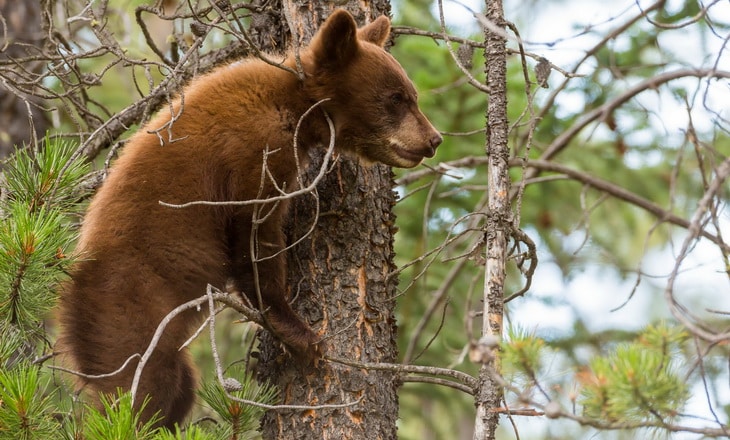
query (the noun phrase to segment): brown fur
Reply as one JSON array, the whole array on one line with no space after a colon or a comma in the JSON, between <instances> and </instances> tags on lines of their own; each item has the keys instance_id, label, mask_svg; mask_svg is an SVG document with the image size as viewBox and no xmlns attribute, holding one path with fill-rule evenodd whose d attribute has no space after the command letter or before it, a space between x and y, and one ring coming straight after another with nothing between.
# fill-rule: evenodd
<instances>
[{"instance_id":1,"label":"brown fur","mask_svg":"<svg viewBox=\"0 0 730 440\"><path fill-rule=\"evenodd\" d=\"M258 199L279 195L272 179L290 192L296 183L297 166L293 152L294 130L302 114L320 99L332 98L321 106L334 120L338 151L354 153L366 161L411 168L432 155L442 138L416 106L416 91L398 63L382 49L391 27L385 16L358 30L350 14L339 10L330 17L301 56L306 77L302 82L293 74L253 58L219 68L193 81L170 111L165 109L131 139L93 200L86 215L77 252L81 259L73 268L71 280L62 291L60 319L63 328L58 347L75 369L89 376L115 372L132 353L144 353L159 322L176 306L203 295L208 283L222 288L230 278L248 295L251 302L264 310L268 327L296 355L308 360L321 354L317 336L292 310L286 299L284 254L276 253L286 245L281 227L287 211L286 203L263 205L266 221L258 227L259 258L273 256L257 263L263 304L257 304L250 253L253 206L229 207L194 206L179 210L161 206L158 202L181 203L198 200L235 201ZM206 313L189 311L171 321L142 374L138 395L152 398L141 418L146 420L159 410L166 428L182 422L193 404L196 377L187 352L179 350ZM305 119L298 135L299 157L306 157L307 148L329 143L330 133L320 109ZM117 387L129 390L137 361L118 374L102 379L78 380L91 399L98 404L98 393L114 393ZM272 176L262 180L262 159L268 147L267 167ZM174 113L170 136L166 130L150 133L168 123ZM285 64L294 69L293 58Z\"/></svg>"}]
</instances>

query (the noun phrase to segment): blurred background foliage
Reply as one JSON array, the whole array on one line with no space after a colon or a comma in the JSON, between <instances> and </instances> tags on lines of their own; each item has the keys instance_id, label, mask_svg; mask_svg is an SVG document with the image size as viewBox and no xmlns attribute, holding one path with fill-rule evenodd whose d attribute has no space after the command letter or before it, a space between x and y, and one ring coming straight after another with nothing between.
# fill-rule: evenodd
<instances>
[{"instance_id":1,"label":"blurred background foliage","mask_svg":"<svg viewBox=\"0 0 730 440\"><path fill-rule=\"evenodd\" d=\"M666 261L684 230L658 221L654 214L554 173L527 183L520 211L521 227L538 243L539 270L533 282L533 291L507 305L507 322L529 329L540 364L533 372L551 400L557 399L569 410L588 403L578 397L587 387L583 373L601 369L590 359L602 359L616 371L627 371L615 363L618 358L638 368L652 368L641 363L663 361L632 358L634 351L619 347L639 336L644 326L670 318L661 294L669 266L657 268L651 257ZM400 346L403 353L418 333L415 363L452 367L475 374L477 370L465 354L469 339L469 311L479 308L483 269L479 261L448 260L469 252L474 240L457 240L442 248L449 237L475 226L463 217L485 209L486 166L462 166L439 178L430 175L397 187L403 197L396 207L399 230L396 247L402 290L399 306ZM555 159L558 163L624 188L686 219L696 208L713 165L730 155L727 124L714 125L711 113L701 111L704 79L674 81L643 93L583 130ZM730 29L727 17L709 24L701 20L689 29L672 27L693 20L700 12L697 2L670 2L654 20L665 25L662 29L643 19L629 26L595 51L552 103L544 107L564 78L553 70L548 89L537 89L531 109L539 116L528 157L537 160L550 144L584 116L635 85L668 71L697 63L707 65L720 58L716 35L727 36ZM431 165L485 155L485 112L487 97L465 82L444 44L424 36L400 35L391 51L416 81L424 111L443 132L476 134L446 137ZM507 18L515 23L525 41L527 49L569 71L591 46L578 38L554 42L544 31L546 26L562 26L566 35L588 35L593 43L628 20L629 1L616 6L612 13L600 17L578 1L506 2ZM473 413L473 399L454 390L422 384L406 384L401 393L402 439L470 438ZM672 411L684 409L692 391L700 399L702 375L689 367L698 354L687 346L670 354L675 371L668 371L667 384L688 382L688 387L669 387L669 395L663 395L659 385L643 390L655 399L673 400ZM519 54L508 63L509 120L512 125L511 145L516 155L524 154L530 116ZM520 438L637 438L651 431L602 432L568 423L531 421L515 416ZM436 7L431 1L394 1L397 24L435 31L440 29ZM723 263L716 250L702 261L703 270L720 274L720 280L697 286L694 298L706 296L727 301L727 279L722 283ZM481 31L469 25L470 12L451 3L461 16L449 30L453 34L481 42ZM690 58L675 43L679 33L690 33L699 45ZM477 49L469 62L471 74L484 81L484 53ZM585 313L563 292L578 289L582 304L595 298L596 307ZM510 271L507 293L519 290L525 281L517 270ZM719 346L706 359L708 366L724 362L729 352ZM589 289L571 286L574 279L600 272ZM728 373L723 368L707 379L722 388ZM516 358L505 355L505 368L525 371ZM502 426L504 438L514 438L511 425L503 418ZM504 349L509 354L520 340L509 336ZM521 408L520 396L508 393L507 402ZM561 45L579 53L559 59ZM610 315L623 324L601 324L602 317ZM702 151L696 151L689 137L700 136ZM537 60L526 59L532 82ZM603 384L626 391L615 377ZM523 173L515 166L511 179L518 184ZM405 180L412 171L397 170L397 177ZM421 260L423 253L440 249L435 256ZM637 308L621 308L622 303L638 302ZM642 277L638 273L644 265L653 269ZM563 18L564 22L539 17L543 14ZM726 116L726 104L712 107ZM726 393L713 404L727 405ZM594 403L585 413L600 414ZM697 126L689 125L687 107ZM424 327L422 317L430 313L432 317ZM562 17L553 10L566 9ZM626 411L626 402L617 411Z\"/></svg>"}]
</instances>

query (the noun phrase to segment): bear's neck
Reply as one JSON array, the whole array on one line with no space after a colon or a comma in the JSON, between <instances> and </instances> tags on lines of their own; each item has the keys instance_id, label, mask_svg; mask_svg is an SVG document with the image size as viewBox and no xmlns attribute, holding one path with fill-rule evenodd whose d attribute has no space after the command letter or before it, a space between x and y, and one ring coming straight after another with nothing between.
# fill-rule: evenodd
<instances>
[{"instance_id":1,"label":"bear's neck","mask_svg":"<svg viewBox=\"0 0 730 440\"><path fill-rule=\"evenodd\" d=\"M219 80L245 92L246 98L252 100L248 105L252 114L257 113L262 118L269 120L280 130L291 134L291 146L295 140L299 151L306 151L317 146L327 146L333 136L321 105L306 93L303 81L295 74L296 64L292 56L283 63L284 68L269 64L261 60L251 60L232 67L232 72L225 72ZM277 148L288 148L290 145L278 145Z\"/></svg>"}]
</instances>

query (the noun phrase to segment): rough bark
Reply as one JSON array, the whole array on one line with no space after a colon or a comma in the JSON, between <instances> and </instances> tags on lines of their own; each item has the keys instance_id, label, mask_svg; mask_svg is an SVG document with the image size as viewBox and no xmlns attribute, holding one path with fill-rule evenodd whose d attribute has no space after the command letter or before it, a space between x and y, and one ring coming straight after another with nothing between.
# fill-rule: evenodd
<instances>
[{"instance_id":1,"label":"rough bark","mask_svg":"<svg viewBox=\"0 0 730 440\"><path fill-rule=\"evenodd\" d=\"M503 36L485 28L485 49L487 84L490 92L487 110L487 130L486 153L488 157L488 198L489 216L486 227L486 260L484 294L483 324L482 333L498 340L502 339L504 288L506 272L507 248L511 230L512 215L509 196L510 189L508 135L506 73L506 42ZM493 365L484 365L480 368L478 393L476 397L477 411L475 423L474 440L494 440L499 420L499 414L493 410L499 407L503 394L502 388L490 373L491 368L499 372L499 360L497 356ZM504 29L503 6L501 0L487 0L486 18L499 29Z\"/></svg>"},{"instance_id":2,"label":"rough bark","mask_svg":"<svg viewBox=\"0 0 730 440\"><path fill-rule=\"evenodd\" d=\"M311 234L288 253L289 281L296 311L326 340L327 356L359 362L396 362L397 354L394 311L397 281L391 274L394 270L392 241L394 216L391 210L395 202L391 170L383 165L365 169L349 158L340 157L317 189L317 194L296 199L293 204L289 228L290 242L307 234L312 224L317 223ZM392 372L370 371L327 361L308 367L281 352L280 344L267 335L263 336L259 364L260 376L278 385L283 404L313 405L354 403L346 407L298 411L270 411L262 423L264 439L311 439L395 439L398 410L397 390L400 384ZM285 4L289 11L290 27L295 33L294 41L307 42L320 23L329 15L331 4L311 2ZM366 10L361 3L353 2L346 6L362 25L366 16L375 17L390 11L387 2L369 3ZM322 156L318 153L311 163L309 180L316 174Z\"/></svg>"},{"instance_id":3,"label":"rough bark","mask_svg":"<svg viewBox=\"0 0 730 440\"><path fill-rule=\"evenodd\" d=\"M17 69L25 69L29 74L38 75L43 69L43 62L31 62L23 60L36 56L41 49L44 38L42 27L41 8L37 0L0 0L0 58L0 62L10 65L18 63ZM14 147L30 143L34 137L42 136L49 126L48 119L41 108L42 100L31 95L35 87L18 77L10 77L0 83L0 159L10 154Z\"/></svg>"}]
</instances>

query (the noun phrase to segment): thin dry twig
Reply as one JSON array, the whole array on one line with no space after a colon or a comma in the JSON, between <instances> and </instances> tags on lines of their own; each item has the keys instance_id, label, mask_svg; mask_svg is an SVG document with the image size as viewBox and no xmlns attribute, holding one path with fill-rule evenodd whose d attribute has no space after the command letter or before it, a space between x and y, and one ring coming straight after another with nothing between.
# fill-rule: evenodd
<instances>
[{"instance_id":1,"label":"thin dry twig","mask_svg":"<svg viewBox=\"0 0 730 440\"><path fill-rule=\"evenodd\" d=\"M237 201L208 201L204 200L192 201L180 204L173 204L162 201L158 202L162 206L179 209L195 206L236 206L263 205L282 201L302 195L311 193L315 191L317 185L322 179L326 173L334 152L335 144L335 135L334 124L328 114L323 112L331 132L330 141L323 160L323 164L318 173L310 184L297 190L287 193L282 189L280 195L271 197ZM314 104L313 108L329 100L329 97Z\"/></svg>"},{"instance_id":2,"label":"thin dry twig","mask_svg":"<svg viewBox=\"0 0 730 440\"><path fill-rule=\"evenodd\" d=\"M669 276L667 284L664 290L664 297L673 316L679 321L694 335L704 340L712 343L730 340L730 332L724 331L719 333L707 330L703 325L698 324L697 319L684 307L677 302L674 296L674 286L682 264L689 253L691 247L702 233L704 220L714 201L723 187L724 182L730 177L730 158L726 158L715 170L715 177L700 200L688 226L688 233L683 242L679 253L676 257L674 266Z\"/></svg>"}]
</instances>

